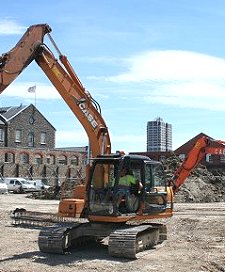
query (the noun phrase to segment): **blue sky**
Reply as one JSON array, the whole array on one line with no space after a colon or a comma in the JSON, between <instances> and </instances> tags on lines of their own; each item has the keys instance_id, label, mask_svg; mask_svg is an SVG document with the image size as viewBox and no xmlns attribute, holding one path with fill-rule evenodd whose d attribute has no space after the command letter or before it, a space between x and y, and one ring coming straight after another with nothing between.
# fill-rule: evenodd
<instances>
[{"instance_id":1,"label":"blue sky","mask_svg":"<svg viewBox=\"0 0 225 272\"><path fill-rule=\"evenodd\" d=\"M116 0L68 0L60 1L44 0L34 1L30 4L25 0L19 1L5 1L1 8L0 31L0 54L9 51L17 42L30 25L42 23L48 23L52 29L52 35L62 53L67 56L83 85L101 105L102 113L110 132L113 151L123 150L127 152L146 151L146 130L147 122L158 117L173 125L173 148L175 149L202 131L215 139L225 140L225 0ZM28 87L36 85L36 104L38 109L53 125L56 129L56 147L75 146L83 146L88 144L88 139L82 127L45 75L34 61L0 96L0 106L7 106L34 103L34 95L27 92Z\"/></svg>"}]
</instances>

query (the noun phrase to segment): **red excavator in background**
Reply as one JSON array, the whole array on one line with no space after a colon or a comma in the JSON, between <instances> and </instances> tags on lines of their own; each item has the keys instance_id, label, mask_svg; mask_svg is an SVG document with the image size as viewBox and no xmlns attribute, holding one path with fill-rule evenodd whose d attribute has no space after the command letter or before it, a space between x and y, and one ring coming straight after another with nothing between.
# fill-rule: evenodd
<instances>
[{"instance_id":1,"label":"red excavator in background","mask_svg":"<svg viewBox=\"0 0 225 272\"><path fill-rule=\"evenodd\" d=\"M41 252L62 253L68 250L72 246L89 239L101 240L109 236L108 249L110 255L129 258L136 258L136 253L152 247L166 239L166 225L154 222L155 219L167 218L172 216L174 194L183 183L191 171L200 161L206 153L215 154L219 152L225 152L224 142L216 141L221 146L220 150L212 146L212 140L204 137L198 140L184 162L177 170L172 180L168 182L165 177L163 165L159 162L151 160L149 157L137 155L126 155L122 153L111 153L111 144L108 129L102 117L99 105L85 89L67 59L60 51L50 35L51 29L48 24L38 24L28 28L26 32L14 48L0 57L0 94L34 59L52 83L83 126L89 138L91 152L90 163L87 167L85 185L79 185L74 188L73 195L70 199L64 198L60 200L57 217L46 221L58 221L53 225L42 229L39 235L38 242ZM124 168L136 178L136 183L129 187L120 203L118 205L118 194L120 187L119 181ZM36 221L45 220L46 213L32 213L19 209L13 213L17 220L27 221L31 220ZM43 42L46 33L59 55L59 62L51 51ZM142 188L138 185L141 180Z\"/></svg>"}]
</instances>

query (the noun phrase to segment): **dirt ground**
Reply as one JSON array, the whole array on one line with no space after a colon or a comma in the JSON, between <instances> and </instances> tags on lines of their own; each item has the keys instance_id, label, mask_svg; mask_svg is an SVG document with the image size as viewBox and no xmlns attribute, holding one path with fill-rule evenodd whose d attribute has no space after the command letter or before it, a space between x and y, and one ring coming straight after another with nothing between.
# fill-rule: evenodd
<instances>
[{"instance_id":1,"label":"dirt ground","mask_svg":"<svg viewBox=\"0 0 225 272\"><path fill-rule=\"evenodd\" d=\"M113 258L108 255L107 249L107 245L103 245L93 244L74 250L70 254L64 255L52 255L39 252L37 242L39 229L33 228L16 227L11 224L10 211L18 207L22 207L30 210L56 212L58 203L58 200L44 200L30 199L23 195L17 195L10 194L6 195L0 195L0 272L28 272L52 271L56 272L96 271L106 272L117 271L123 272L128 271L158 271L176 272L181 271L225 271L225 202L203 203L175 203L175 215L171 218L166 220L168 228L168 240L159 246L142 254L140 258L136 260L130 260Z\"/></svg>"}]
</instances>

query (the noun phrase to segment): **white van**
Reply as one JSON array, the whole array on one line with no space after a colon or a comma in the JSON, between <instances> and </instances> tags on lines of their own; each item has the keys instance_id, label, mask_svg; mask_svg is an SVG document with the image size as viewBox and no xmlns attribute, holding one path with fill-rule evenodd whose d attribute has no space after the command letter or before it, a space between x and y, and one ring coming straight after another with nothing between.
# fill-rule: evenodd
<instances>
[{"instance_id":1,"label":"white van","mask_svg":"<svg viewBox=\"0 0 225 272\"><path fill-rule=\"evenodd\" d=\"M38 191L40 190L44 190L49 188L50 186L45 184L41 179L39 180L26 180L31 184L35 186L35 187Z\"/></svg>"},{"instance_id":2,"label":"white van","mask_svg":"<svg viewBox=\"0 0 225 272\"><path fill-rule=\"evenodd\" d=\"M17 178L12 177L11 177L4 178L4 180L7 185L8 189L8 191L11 191L15 193L32 192L33 192L37 189L36 188L35 186L31 184L23 178L21 178L15 177Z\"/></svg>"},{"instance_id":3,"label":"white van","mask_svg":"<svg viewBox=\"0 0 225 272\"><path fill-rule=\"evenodd\" d=\"M8 187L4 180L0 178L0 194L3 194L8 193Z\"/></svg>"}]
</instances>

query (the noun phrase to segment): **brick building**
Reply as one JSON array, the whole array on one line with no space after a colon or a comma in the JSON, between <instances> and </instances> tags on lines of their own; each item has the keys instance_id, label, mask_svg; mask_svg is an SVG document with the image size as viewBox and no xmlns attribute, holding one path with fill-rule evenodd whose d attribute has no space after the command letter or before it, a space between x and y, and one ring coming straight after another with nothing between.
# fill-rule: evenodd
<instances>
[{"instance_id":1,"label":"brick building","mask_svg":"<svg viewBox=\"0 0 225 272\"><path fill-rule=\"evenodd\" d=\"M205 165L209 168L225 167L225 156L224 154L216 155L210 154L206 154L203 159L202 158L201 164ZM173 152L182 159L184 159L192 148L198 139L204 136L212 139L213 141L213 138L203 133L200 133L178 148ZM219 147L224 147L224 146L216 142L211 146L221 148Z\"/></svg>"},{"instance_id":2,"label":"brick building","mask_svg":"<svg viewBox=\"0 0 225 272\"><path fill-rule=\"evenodd\" d=\"M33 104L26 106L21 105L18 107L4 107L0 108L0 176L7 177L25 177L37 179L47 180L50 185L57 183L62 183L65 179L65 177L75 179L80 178L85 176L85 168L87 152L87 147L75 148L55 148L55 129L47 119L39 112Z\"/></svg>"}]
</instances>

